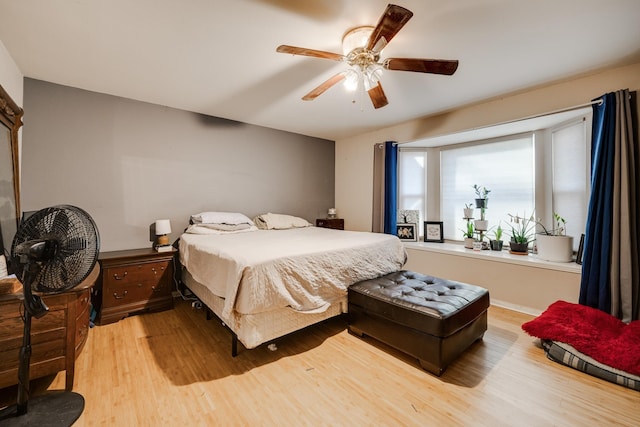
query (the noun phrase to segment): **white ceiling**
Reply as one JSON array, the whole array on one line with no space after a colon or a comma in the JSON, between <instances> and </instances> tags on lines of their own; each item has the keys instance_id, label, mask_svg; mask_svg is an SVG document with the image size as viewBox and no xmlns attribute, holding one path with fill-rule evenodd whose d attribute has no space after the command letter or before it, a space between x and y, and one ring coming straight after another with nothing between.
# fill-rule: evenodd
<instances>
[{"instance_id":1,"label":"white ceiling","mask_svg":"<svg viewBox=\"0 0 640 427\"><path fill-rule=\"evenodd\" d=\"M339 84L311 102L299 98L347 65L327 60L276 53L276 46L285 44L341 53L341 39L346 30L359 25L375 25L389 1L369 0L0 0L0 38L24 75L32 78L317 137L335 140L456 108L464 105L611 66L640 62L640 0L399 0L395 3L414 11L413 17L384 50L382 57L404 57L458 59L461 63L453 77L387 70L381 80L390 105L374 111L367 97L353 99Z\"/></svg>"}]
</instances>

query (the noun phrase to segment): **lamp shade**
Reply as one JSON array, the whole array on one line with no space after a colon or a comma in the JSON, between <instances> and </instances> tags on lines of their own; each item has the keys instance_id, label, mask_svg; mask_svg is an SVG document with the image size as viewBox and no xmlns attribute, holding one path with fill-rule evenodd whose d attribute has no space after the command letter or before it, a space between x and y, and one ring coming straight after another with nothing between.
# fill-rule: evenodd
<instances>
[{"instance_id":1,"label":"lamp shade","mask_svg":"<svg viewBox=\"0 0 640 427\"><path fill-rule=\"evenodd\" d=\"M155 234L158 235L164 235L169 234L171 233L171 229L170 220L168 219L163 219L161 220L156 220L155 225Z\"/></svg>"}]
</instances>

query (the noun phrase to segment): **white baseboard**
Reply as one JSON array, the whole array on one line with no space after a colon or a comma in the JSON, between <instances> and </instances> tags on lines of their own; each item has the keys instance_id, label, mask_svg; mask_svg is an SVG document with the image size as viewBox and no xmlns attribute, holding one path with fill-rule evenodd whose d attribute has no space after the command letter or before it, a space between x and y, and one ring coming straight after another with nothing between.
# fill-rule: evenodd
<instances>
[{"instance_id":1,"label":"white baseboard","mask_svg":"<svg viewBox=\"0 0 640 427\"><path fill-rule=\"evenodd\" d=\"M494 305L503 308L518 312L535 316L539 316L543 311L536 309L520 305L513 304L505 301L498 300L491 298L491 305Z\"/></svg>"}]
</instances>

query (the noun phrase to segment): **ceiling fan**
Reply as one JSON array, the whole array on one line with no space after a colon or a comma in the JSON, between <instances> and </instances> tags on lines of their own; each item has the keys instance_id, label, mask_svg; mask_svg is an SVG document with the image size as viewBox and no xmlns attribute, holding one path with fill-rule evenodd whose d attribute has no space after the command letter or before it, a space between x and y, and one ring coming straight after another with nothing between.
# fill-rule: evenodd
<instances>
[{"instance_id":1,"label":"ceiling fan","mask_svg":"<svg viewBox=\"0 0 640 427\"><path fill-rule=\"evenodd\" d=\"M302 97L303 100L313 100L333 86L344 80L347 87L353 90L360 86L368 93L373 105L377 109L383 107L389 103L379 80L383 69L392 70L451 75L457 70L458 60L423 59L413 58L387 58L380 62L380 55L382 50L408 21L414 15L410 10L397 5L389 4L375 27L367 26L362 26L351 29L344 36L342 42L343 50L342 54L286 45L279 45L276 52L314 57L345 62L351 67L331 77Z\"/></svg>"}]
</instances>

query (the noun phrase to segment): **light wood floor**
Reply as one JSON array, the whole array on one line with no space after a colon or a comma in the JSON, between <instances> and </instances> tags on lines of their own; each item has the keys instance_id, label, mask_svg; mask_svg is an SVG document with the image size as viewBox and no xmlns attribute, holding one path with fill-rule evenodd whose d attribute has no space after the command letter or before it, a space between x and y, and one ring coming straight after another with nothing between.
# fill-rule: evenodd
<instances>
[{"instance_id":1,"label":"light wood floor","mask_svg":"<svg viewBox=\"0 0 640 427\"><path fill-rule=\"evenodd\" d=\"M277 351L270 351L265 345L253 350L241 350L237 358L230 358L230 334L215 321L207 321L203 312L192 309L189 303L178 301L174 310L131 317L114 324L92 328L86 346L76 362L75 391L85 397L86 407L76 426L218 425L313 426L411 425L432 426L640 426L640 393L587 375L550 361L520 327L530 316L495 307L489 310L489 328L482 342L476 343L439 378L422 370L416 361L370 339L361 339L347 333L344 319L337 318L277 340ZM32 389L64 389L64 376L61 372L55 378L35 383ZM10 388L0 391L5 407L16 391Z\"/></svg>"}]
</instances>

